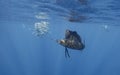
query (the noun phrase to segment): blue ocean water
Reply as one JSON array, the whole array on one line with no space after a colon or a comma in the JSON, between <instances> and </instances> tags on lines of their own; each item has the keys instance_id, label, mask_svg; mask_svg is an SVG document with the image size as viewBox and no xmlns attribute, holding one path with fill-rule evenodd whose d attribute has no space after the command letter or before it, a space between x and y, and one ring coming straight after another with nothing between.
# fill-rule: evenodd
<instances>
[{"instance_id":1,"label":"blue ocean water","mask_svg":"<svg viewBox=\"0 0 120 75\"><path fill-rule=\"evenodd\" d=\"M119 41L120 35L120 1L118 0L63 0L0 0L0 75L120 75L120 39ZM66 58L64 53L65 49L64 47L58 44L55 40L64 38L65 30L68 29L75 31L81 36L83 41L85 41L85 49L81 51L74 50L70 49L68 49L71 57L70 58Z\"/></svg>"}]
</instances>

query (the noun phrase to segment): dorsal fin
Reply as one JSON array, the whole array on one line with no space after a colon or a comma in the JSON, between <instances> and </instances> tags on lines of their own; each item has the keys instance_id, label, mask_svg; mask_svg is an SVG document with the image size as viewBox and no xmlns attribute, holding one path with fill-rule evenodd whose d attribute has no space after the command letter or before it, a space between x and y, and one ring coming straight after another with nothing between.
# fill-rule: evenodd
<instances>
[{"instance_id":1,"label":"dorsal fin","mask_svg":"<svg viewBox=\"0 0 120 75\"><path fill-rule=\"evenodd\" d=\"M78 41L81 42L81 38L77 33L76 31L71 31L67 29L65 33L65 39L70 40Z\"/></svg>"}]
</instances>

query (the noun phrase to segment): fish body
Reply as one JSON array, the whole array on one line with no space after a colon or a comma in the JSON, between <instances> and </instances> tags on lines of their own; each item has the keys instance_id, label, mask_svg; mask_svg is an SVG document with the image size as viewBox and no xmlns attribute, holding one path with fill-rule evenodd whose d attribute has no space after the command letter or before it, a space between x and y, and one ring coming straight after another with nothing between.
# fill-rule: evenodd
<instances>
[{"instance_id":1,"label":"fish body","mask_svg":"<svg viewBox=\"0 0 120 75\"><path fill-rule=\"evenodd\" d=\"M68 48L76 50L83 50L85 48L85 44L82 43L82 39L81 38L77 33L76 31L72 31L67 29L65 33L65 38L63 39L57 40L57 44L58 43L63 46L65 47L65 56L68 57L66 56L70 57L69 53L67 48Z\"/></svg>"},{"instance_id":2,"label":"fish body","mask_svg":"<svg viewBox=\"0 0 120 75\"><path fill-rule=\"evenodd\" d=\"M76 50L83 50L85 46L82 42L75 41L73 40L61 39L62 40L57 40L58 43L63 46L69 48Z\"/></svg>"}]
</instances>

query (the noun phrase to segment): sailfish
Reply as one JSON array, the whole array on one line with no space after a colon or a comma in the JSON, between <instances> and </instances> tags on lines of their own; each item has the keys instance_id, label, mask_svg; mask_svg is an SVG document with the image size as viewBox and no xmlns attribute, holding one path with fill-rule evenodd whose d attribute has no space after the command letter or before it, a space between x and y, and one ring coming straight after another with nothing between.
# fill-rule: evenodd
<instances>
[{"instance_id":1,"label":"sailfish","mask_svg":"<svg viewBox=\"0 0 120 75\"><path fill-rule=\"evenodd\" d=\"M77 35L79 34L75 31L72 31L68 29L65 31L65 38L63 39L57 40L57 44L58 43L63 46L65 47L65 57L68 57L66 56L70 57L68 50L68 48L75 50L83 50L85 48L85 44L81 42L83 41L82 40L80 36L81 35Z\"/></svg>"}]
</instances>

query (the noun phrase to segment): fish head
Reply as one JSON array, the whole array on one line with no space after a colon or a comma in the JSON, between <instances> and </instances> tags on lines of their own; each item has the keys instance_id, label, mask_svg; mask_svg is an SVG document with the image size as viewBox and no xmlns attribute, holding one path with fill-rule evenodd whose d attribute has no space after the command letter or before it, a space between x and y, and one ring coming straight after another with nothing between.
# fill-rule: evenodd
<instances>
[{"instance_id":1,"label":"fish head","mask_svg":"<svg viewBox=\"0 0 120 75\"><path fill-rule=\"evenodd\" d=\"M59 40L57 40L57 44L58 43L63 46L65 46L65 40L63 39Z\"/></svg>"}]
</instances>

